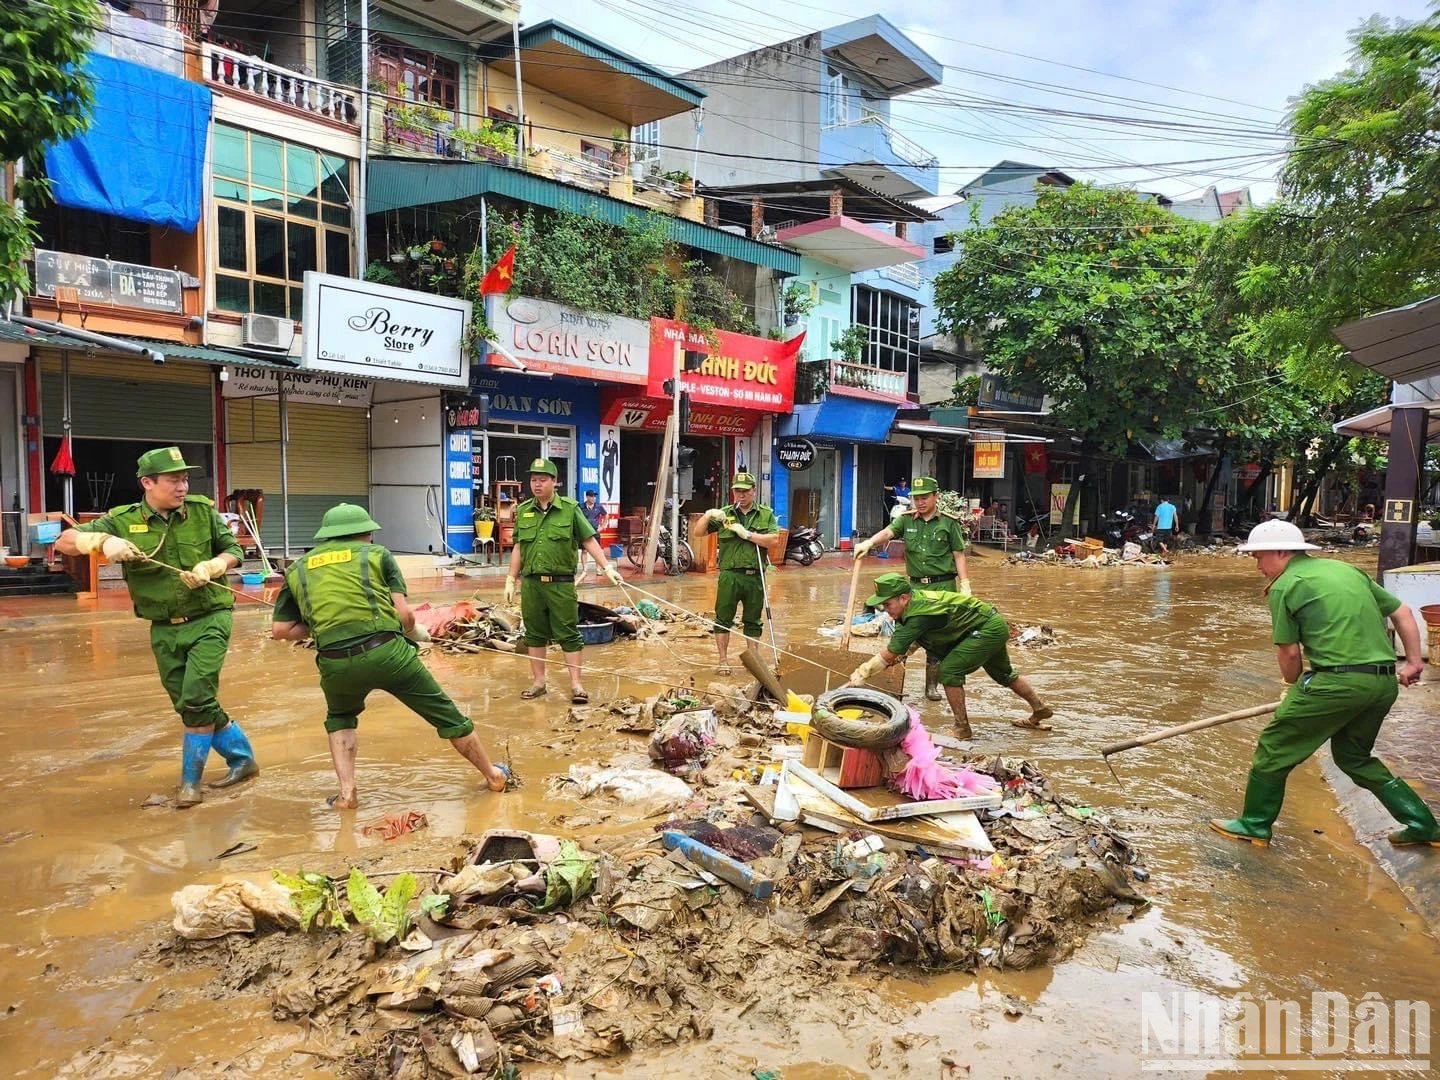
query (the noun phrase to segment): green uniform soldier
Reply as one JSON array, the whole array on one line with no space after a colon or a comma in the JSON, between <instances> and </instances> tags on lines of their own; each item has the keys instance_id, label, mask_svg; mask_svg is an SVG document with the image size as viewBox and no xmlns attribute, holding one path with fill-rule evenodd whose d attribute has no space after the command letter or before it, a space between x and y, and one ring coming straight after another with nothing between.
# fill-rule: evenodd
<instances>
[{"instance_id":1,"label":"green uniform soldier","mask_svg":"<svg viewBox=\"0 0 1440 1080\"><path fill-rule=\"evenodd\" d=\"M213 748L229 766L226 776L211 786L227 788L260 772L247 737L217 702L218 684L232 629L233 593L222 585L227 571L241 564L244 552L208 497L189 494L190 470L177 446L146 451L137 461L137 474L143 490L142 501L113 509L100 518L62 533L55 547L66 556L103 554L110 562L120 563L136 616L151 623L150 644L165 689L184 726L181 779L176 799L177 809L193 806L204 800L200 785L205 761Z\"/></svg>"},{"instance_id":2,"label":"green uniform soldier","mask_svg":"<svg viewBox=\"0 0 1440 1080\"><path fill-rule=\"evenodd\" d=\"M867 607L882 607L898 624L886 648L851 674L850 685L862 685L881 670L896 663L916 645L926 648L927 656L939 658L939 678L952 709L959 739L972 738L965 701L964 684L966 675L981 668L999 685L1007 687L1027 702L1033 711L1027 719L1010 721L1018 727L1046 730L1053 711L1011 664L1008 654L1009 627L993 606L977 598L953 592L914 588L904 576L892 573L875 579L876 592L865 601Z\"/></svg>"},{"instance_id":3,"label":"green uniform soldier","mask_svg":"<svg viewBox=\"0 0 1440 1080\"><path fill-rule=\"evenodd\" d=\"M1260 736L1252 760L1241 815L1236 819L1210 821L1221 835L1267 847L1282 804L1288 774L1328 740L1335 764L1356 784L1372 792L1403 828L1388 836L1392 845L1440 845L1440 823L1417 793L1372 754L1381 725L1398 695L1398 686L1416 683L1423 670L1419 630L1411 610L1353 565L1305 555L1315 548L1291 522L1274 520L1256 526L1239 550L1253 553L1260 573L1270 580L1267 593L1280 674L1291 685L1274 716ZM1387 617L1399 633L1406 659L1397 669L1393 645L1385 626Z\"/></svg>"},{"instance_id":4,"label":"green uniform soldier","mask_svg":"<svg viewBox=\"0 0 1440 1080\"><path fill-rule=\"evenodd\" d=\"M483 775L490 790L504 791L509 772L492 762L471 724L420 660L414 643L431 640L408 606L406 584L393 554L370 540L379 526L361 506L341 503L327 511L314 538L321 542L289 567L275 607L272 638L299 642L313 636L317 649L316 663L327 708L325 727L340 790L327 801L335 809L354 809L359 804L355 781L358 719L372 690L385 690L425 720Z\"/></svg>"},{"instance_id":5,"label":"green uniform soldier","mask_svg":"<svg viewBox=\"0 0 1440 1080\"><path fill-rule=\"evenodd\" d=\"M938 481L932 477L917 477L911 490L912 508L898 514L892 524L855 546L855 558L861 559L878 544L903 539L907 575L912 585L933 591L956 591L958 576L959 591L966 596L971 594L965 551L965 541L960 517L938 511ZM940 701L938 660L927 651L925 695L929 700Z\"/></svg>"},{"instance_id":6,"label":"green uniform soldier","mask_svg":"<svg viewBox=\"0 0 1440 1080\"><path fill-rule=\"evenodd\" d=\"M513 605L518 582L525 643L531 659L532 685L520 694L523 699L532 700L546 694L545 655L547 644L556 643L562 647L570 679L572 704L585 704L590 700L581 682L581 653L584 645L579 630L578 598L575 585L579 550L583 548L612 584L623 584L623 578L606 557L593 528L576 500L555 494L558 472L552 461L535 458L530 467L531 498L520 503L515 512L515 539L504 594L505 604Z\"/></svg>"},{"instance_id":7,"label":"green uniform soldier","mask_svg":"<svg viewBox=\"0 0 1440 1080\"><path fill-rule=\"evenodd\" d=\"M718 655L718 672L723 675L731 672L728 662L728 644L737 609L741 610L743 633L753 641L760 637L764 596L763 575L774 545L778 539L778 523L772 508L755 502L756 481L752 474L743 471L735 473L731 485L732 503L707 511L705 517L707 532L720 532L717 542L718 578L713 631Z\"/></svg>"}]
</instances>

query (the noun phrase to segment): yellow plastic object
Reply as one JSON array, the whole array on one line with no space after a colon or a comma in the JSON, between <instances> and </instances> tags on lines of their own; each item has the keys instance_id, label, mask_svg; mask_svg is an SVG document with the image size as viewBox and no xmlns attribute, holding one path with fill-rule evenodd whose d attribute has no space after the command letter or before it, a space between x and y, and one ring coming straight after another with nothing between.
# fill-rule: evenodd
<instances>
[{"instance_id":1,"label":"yellow plastic object","mask_svg":"<svg viewBox=\"0 0 1440 1080\"><path fill-rule=\"evenodd\" d=\"M837 711L836 715L841 718L853 721L862 718L863 714L863 710L859 708L845 708Z\"/></svg>"},{"instance_id":2,"label":"yellow plastic object","mask_svg":"<svg viewBox=\"0 0 1440 1080\"><path fill-rule=\"evenodd\" d=\"M811 706L792 691L787 691L786 711L801 713L808 715L811 713Z\"/></svg>"}]
</instances>

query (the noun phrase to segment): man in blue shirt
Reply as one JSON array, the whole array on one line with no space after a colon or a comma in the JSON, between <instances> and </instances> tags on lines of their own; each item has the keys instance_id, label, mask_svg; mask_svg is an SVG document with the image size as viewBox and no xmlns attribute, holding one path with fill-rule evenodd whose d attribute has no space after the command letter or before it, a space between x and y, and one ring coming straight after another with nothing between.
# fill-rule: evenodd
<instances>
[{"instance_id":1,"label":"man in blue shirt","mask_svg":"<svg viewBox=\"0 0 1440 1080\"><path fill-rule=\"evenodd\" d=\"M1168 497L1164 497L1155 509L1151 525L1162 554L1168 554L1168 545L1174 542L1175 533L1179 525L1179 514L1177 508L1169 501Z\"/></svg>"},{"instance_id":2,"label":"man in blue shirt","mask_svg":"<svg viewBox=\"0 0 1440 1080\"><path fill-rule=\"evenodd\" d=\"M582 513L596 533L600 533L604 515L604 509L597 501L597 493L593 490L585 490L584 495L584 501L580 508ZM582 560L583 571L583 559L587 559L594 568L593 578L596 582L603 580L603 569L595 559L587 553Z\"/></svg>"}]
</instances>

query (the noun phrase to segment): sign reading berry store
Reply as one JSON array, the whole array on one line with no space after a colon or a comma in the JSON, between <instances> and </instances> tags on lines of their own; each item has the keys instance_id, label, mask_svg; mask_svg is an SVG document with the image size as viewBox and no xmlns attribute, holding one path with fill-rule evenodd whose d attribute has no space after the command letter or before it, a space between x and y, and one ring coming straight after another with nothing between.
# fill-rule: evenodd
<instances>
[{"instance_id":1,"label":"sign reading berry store","mask_svg":"<svg viewBox=\"0 0 1440 1080\"><path fill-rule=\"evenodd\" d=\"M796 357L805 337L803 334L786 342L717 330L712 338L673 320L652 319L650 331L650 366L647 393L655 398L666 397L664 383L674 372L676 344L705 355L698 370L683 373L681 387L690 394L692 406L713 406L785 414L793 410Z\"/></svg>"}]
</instances>

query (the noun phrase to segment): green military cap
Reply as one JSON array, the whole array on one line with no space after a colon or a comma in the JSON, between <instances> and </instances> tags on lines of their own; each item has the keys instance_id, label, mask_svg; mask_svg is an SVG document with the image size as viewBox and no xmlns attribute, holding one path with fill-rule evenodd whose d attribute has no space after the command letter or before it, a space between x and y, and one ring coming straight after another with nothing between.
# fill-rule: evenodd
<instances>
[{"instance_id":1,"label":"green military cap","mask_svg":"<svg viewBox=\"0 0 1440 1080\"><path fill-rule=\"evenodd\" d=\"M940 491L938 481L933 477L921 476L915 478L910 490L911 495L935 494Z\"/></svg>"},{"instance_id":2,"label":"green military cap","mask_svg":"<svg viewBox=\"0 0 1440 1080\"><path fill-rule=\"evenodd\" d=\"M375 522L364 508L355 504L341 503L328 510L323 517L321 527L314 535L314 539L322 540L356 535L380 530L381 526Z\"/></svg>"},{"instance_id":3,"label":"green military cap","mask_svg":"<svg viewBox=\"0 0 1440 1080\"><path fill-rule=\"evenodd\" d=\"M547 475L553 478L558 478L558 471L556 466L553 462L543 458L537 458L532 461L529 470L530 475L539 474Z\"/></svg>"},{"instance_id":4,"label":"green military cap","mask_svg":"<svg viewBox=\"0 0 1440 1080\"><path fill-rule=\"evenodd\" d=\"M887 600L911 591L911 584L905 576L897 573L887 573L875 578L875 593L866 599L864 603L866 607L879 607Z\"/></svg>"},{"instance_id":5,"label":"green military cap","mask_svg":"<svg viewBox=\"0 0 1440 1080\"><path fill-rule=\"evenodd\" d=\"M137 461L136 478L161 474L200 469L203 467L187 465L179 448L174 446L149 450L140 456Z\"/></svg>"},{"instance_id":6,"label":"green military cap","mask_svg":"<svg viewBox=\"0 0 1440 1080\"><path fill-rule=\"evenodd\" d=\"M735 473L731 483L731 489L754 489L756 486L756 481L754 476L747 472L742 471Z\"/></svg>"}]
</instances>

